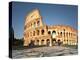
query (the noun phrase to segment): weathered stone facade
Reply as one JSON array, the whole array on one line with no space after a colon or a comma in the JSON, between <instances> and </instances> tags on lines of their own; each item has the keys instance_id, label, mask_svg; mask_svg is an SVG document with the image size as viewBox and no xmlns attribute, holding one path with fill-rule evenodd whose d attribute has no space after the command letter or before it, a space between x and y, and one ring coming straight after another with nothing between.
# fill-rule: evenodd
<instances>
[{"instance_id":1,"label":"weathered stone facade","mask_svg":"<svg viewBox=\"0 0 80 60\"><path fill-rule=\"evenodd\" d=\"M43 23L42 18L41 14L40 16L40 11L37 9L34 10L27 15L26 17L24 29L24 46L28 46L31 41L34 41L34 44L37 45L45 45L52 46L56 44L58 42L62 42L62 44L75 45L77 45L77 39L78 41L77 37L78 38L77 34L77 30L73 29L72 27L63 25L59 25L47 26L47 25Z\"/></svg>"}]
</instances>

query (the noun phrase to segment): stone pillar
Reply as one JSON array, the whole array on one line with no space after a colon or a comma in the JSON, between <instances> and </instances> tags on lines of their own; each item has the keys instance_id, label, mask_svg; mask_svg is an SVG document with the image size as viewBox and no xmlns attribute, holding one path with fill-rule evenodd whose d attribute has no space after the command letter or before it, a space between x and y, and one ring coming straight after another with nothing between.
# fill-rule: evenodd
<instances>
[{"instance_id":1,"label":"stone pillar","mask_svg":"<svg viewBox=\"0 0 80 60\"><path fill-rule=\"evenodd\" d=\"M44 45L47 45L47 42L46 41L48 40L44 39Z\"/></svg>"},{"instance_id":2,"label":"stone pillar","mask_svg":"<svg viewBox=\"0 0 80 60\"><path fill-rule=\"evenodd\" d=\"M37 45L37 41L35 39L34 42L35 40L34 44Z\"/></svg>"},{"instance_id":3,"label":"stone pillar","mask_svg":"<svg viewBox=\"0 0 80 60\"><path fill-rule=\"evenodd\" d=\"M41 40L39 40L39 45L41 45Z\"/></svg>"},{"instance_id":4,"label":"stone pillar","mask_svg":"<svg viewBox=\"0 0 80 60\"><path fill-rule=\"evenodd\" d=\"M63 44L65 44L64 37L64 32L62 30L62 34Z\"/></svg>"},{"instance_id":5,"label":"stone pillar","mask_svg":"<svg viewBox=\"0 0 80 60\"><path fill-rule=\"evenodd\" d=\"M36 20L36 27L38 27L37 22Z\"/></svg>"},{"instance_id":6,"label":"stone pillar","mask_svg":"<svg viewBox=\"0 0 80 60\"><path fill-rule=\"evenodd\" d=\"M48 46L52 46L52 40L50 38L50 45Z\"/></svg>"},{"instance_id":7,"label":"stone pillar","mask_svg":"<svg viewBox=\"0 0 80 60\"><path fill-rule=\"evenodd\" d=\"M39 29L39 35L41 35L41 29Z\"/></svg>"}]
</instances>

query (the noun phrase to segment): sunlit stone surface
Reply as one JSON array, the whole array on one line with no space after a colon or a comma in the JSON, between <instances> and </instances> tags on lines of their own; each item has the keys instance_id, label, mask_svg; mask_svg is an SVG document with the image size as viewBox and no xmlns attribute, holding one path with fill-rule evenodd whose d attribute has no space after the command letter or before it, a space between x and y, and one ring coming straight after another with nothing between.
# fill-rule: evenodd
<instances>
[{"instance_id":1,"label":"sunlit stone surface","mask_svg":"<svg viewBox=\"0 0 80 60\"><path fill-rule=\"evenodd\" d=\"M51 47L41 47L29 49L17 50L13 50L12 54L13 56L13 58L23 58L36 57L49 57L52 56L50 57L59 56L74 55L77 55L78 53L77 49L75 49L64 47L58 46L55 46Z\"/></svg>"},{"instance_id":2,"label":"sunlit stone surface","mask_svg":"<svg viewBox=\"0 0 80 60\"><path fill-rule=\"evenodd\" d=\"M37 9L32 10L29 14L28 13L25 20L24 29L24 46L30 46L28 45L32 42L30 41L34 41L35 46L36 45L40 45L38 46L43 45L53 46L57 43L55 42L61 42L64 46L64 44L71 45L77 45L78 41L78 39L77 30L76 30L68 25L57 25L59 24L55 25L54 24L50 26L49 26L42 21L42 17L39 10Z\"/></svg>"}]
</instances>

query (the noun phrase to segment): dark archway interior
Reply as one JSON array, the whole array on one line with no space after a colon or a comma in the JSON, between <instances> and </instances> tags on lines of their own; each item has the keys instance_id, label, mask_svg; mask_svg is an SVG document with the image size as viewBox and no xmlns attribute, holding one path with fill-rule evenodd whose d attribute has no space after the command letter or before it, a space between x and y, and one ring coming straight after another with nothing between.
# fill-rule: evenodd
<instances>
[{"instance_id":1,"label":"dark archway interior","mask_svg":"<svg viewBox=\"0 0 80 60\"><path fill-rule=\"evenodd\" d=\"M56 41L55 37L53 40L52 38L52 41Z\"/></svg>"},{"instance_id":2,"label":"dark archway interior","mask_svg":"<svg viewBox=\"0 0 80 60\"><path fill-rule=\"evenodd\" d=\"M50 30L49 32L48 30L48 34L51 34Z\"/></svg>"},{"instance_id":3,"label":"dark archway interior","mask_svg":"<svg viewBox=\"0 0 80 60\"><path fill-rule=\"evenodd\" d=\"M52 39L52 45L55 45L56 43L56 39L54 39L56 38Z\"/></svg>"},{"instance_id":4,"label":"dark archway interior","mask_svg":"<svg viewBox=\"0 0 80 60\"><path fill-rule=\"evenodd\" d=\"M56 31L53 31L52 34L55 33L56 35Z\"/></svg>"},{"instance_id":5,"label":"dark archway interior","mask_svg":"<svg viewBox=\"0 0 80 60\"><path fill-rule=\"evenodd\" d=\"M47 46L49 46L50 42L49 38L48 40L47 38Z\"/></svg>"},{"instance_id":6,"label":"dark archway interior","mask_svg":"<svg viewBox=\"0 0 80 60\"><path fill-rule=\"evenodd\" d=\"M42 29L41 33L42 31L42 35L44 35L44 30Z\"/></svg>"},{"instance_id":7,"label":"dark archway interior","mask_svg":"<svg viewBox=\"0 0 80 60\"><path fill-rule=\"evenodd\" d=\"M59 38L57 42L58 44L59 47L62 43Z\"/></svg>"}]
</instances>

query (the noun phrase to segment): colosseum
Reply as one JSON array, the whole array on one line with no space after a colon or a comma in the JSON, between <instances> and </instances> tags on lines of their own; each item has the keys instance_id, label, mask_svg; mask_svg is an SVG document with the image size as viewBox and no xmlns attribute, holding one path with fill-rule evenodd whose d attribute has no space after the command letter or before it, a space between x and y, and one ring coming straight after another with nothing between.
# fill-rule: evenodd
<instances>
[{"instance_id":1,"label":"colosseum","mask_svg":"<svg viewBox=\"0 0 80 60\"><path fill-rule=\"evenodd\" d=\"M24 46L29 46L29 44L33 41L35 45L40 45L38 46L42 45L51 46L57 45L60 41L62 45L66 44L71 45L77 45L78 41L78 37L77 32L78 34L77 30L68 25L55 25L49 26L42 21L42 17L40 13L40 10L39 9L35 9L30 12L29 13L26 17L25 19L25 23L24 26L25 24L24 29Z\"/></svg>"}]
</instances>

